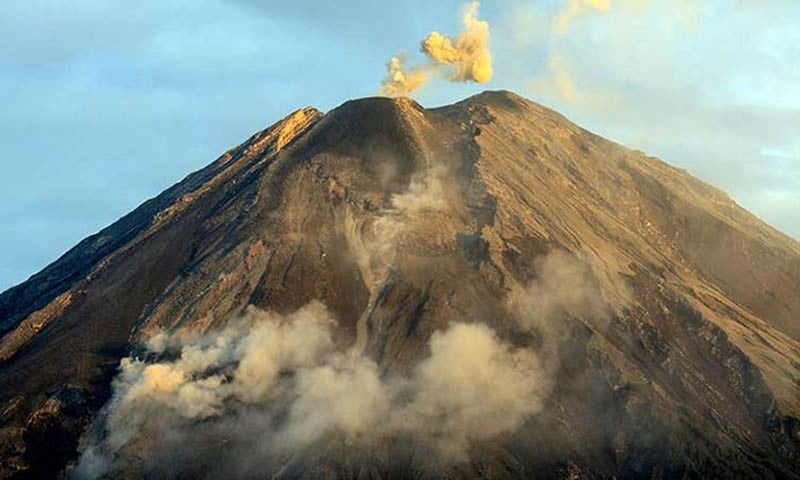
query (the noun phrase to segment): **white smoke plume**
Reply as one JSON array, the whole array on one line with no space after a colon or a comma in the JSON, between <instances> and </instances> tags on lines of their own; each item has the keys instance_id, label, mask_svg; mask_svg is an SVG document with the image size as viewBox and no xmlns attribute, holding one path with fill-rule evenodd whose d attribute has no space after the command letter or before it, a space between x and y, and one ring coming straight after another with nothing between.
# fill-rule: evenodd
<instances>
[{"instance_id":1,"label":"white smoke plume","mask_svg":"<svg viewBox=\"0 0 800 480\"><path fill-rule=\"evenodd\" d=\"M421 176L415 176L410 183L407 191L393 195L391 200L393 209L403 217L407 218L421 213L447 210L452 204L452 194L448 191L447 180L452 176L445 166L438 165L429 169Z\"/></svg>"},{"instance_id":2,"label":"white smoke plume","mask_svg":"<svg viewBox=\"0 0 800 480\"><path fill-rule=\"evenodd\" d=\"M566 252L559 250L554 250L536 260L537 277L525 286L511 291L507 299L511 311L515 312L515 317L523 330L537 333L542 341L538 353L549 360L543 363L544 379L553 379L560 366L558 359L561 345L572 335L572 330L575 320L589 326L596 331L604 331L615 309L625 302L625 294L617 299L607 298L597 279L589 266Z\"/></svg>"},{"instance_id":3,"label":"white smoke plume","mask_svg":"<svg viewBox=\"0 0 800 480\"><path fill-rule=\"evenodd\" d=\"M556 249L536 261L537 278L530 282L524 289L513 292L508 299L518 313L523 325L530 327L536 327L548 322L561 319L566 315L583 319L607 316L610 312L609 304L603 297L602 292L589 267L567 253Z\"/></svg>"},{"instance_id":4,"label":"white smoke plume","mask_svg":"<svg viewBox=\"0 0 800 480\"><path fill-rule=\"evenodd\" d=\"M383 210L371 220L369 228L354 228L357 232L367 231L368 235L359 235L351 241L350 249L355 253L365 279L371 285L380 283L394 263L400 247L421 223L424 232L429 227L423 223L426 217L448 212L457 206L460 201L453 175L445 166L439 164L416 174L405 191L392 195L389 207Z\"/></svg>"},{"instance_id":5,"label":"white smoke plume","mask_svg":"<svg viewBox=\"0 0 800 480\"><path fill-rule=\"evenodd\" d=\"M432 76L441 73L444 78L456 82L474 82L484 84L489 82L493 77L492 56L489 48L490 30L488 22L478 19L479 1L474 1L466 6L462 19L464 30L455 38L436 32L430 33L421 43L421 50L429 60L426 65L407 67L405 54L400 54L392 58L387 64L388 73L382 83L380 93L389 96L407 95L417 90Z\"/></svg>"},{"instance_id":6,"label":"white smoke plume","mask_svg":"<svg viewBox=\"0 0 800 480\"><path fill-rule=\"evenodd\" d=\"M451 459L465 460L469 441L490 439L502 433L514 431L531 415L541 410L543 397L549 390L549 381L545 378L537 357L532 351L520 349L514 350L503 344L487 326L480 324L455 324L445 331L435 333L430 340L431 356L419 365L412 380L413 401L396 413L390 425L422 436L422 442L434 440L439 451Z\"/></svg>"},{"instance_id":7,"label":"white smoke plume","mask_svg":"<svg viewBox=\"0 0 800 480\"><path fill-rule=\"evenodd\" d=\"M537 357L532 351L512 349L484 325L456 323L432 336L429 357L421 361L409 377L383 375L375 363L355 350L337 351L332 342L333 319L322 304L315 302L286 317L249 307L245 315L223 331L186 342L160 334L152 341L144 359L126 358L114 383L114 394L95 431L85 442L80 461L71 474L76 478L196 475L194 468L208 476L277 472L322 441L325 449L338 442L350 451L369 452L395 438L423 447L438 461L447 463L466 459L470 443L510 432L542 408L545 381ZM226 456L206 455L224 445Z\"/></svg>"}]
</instances>

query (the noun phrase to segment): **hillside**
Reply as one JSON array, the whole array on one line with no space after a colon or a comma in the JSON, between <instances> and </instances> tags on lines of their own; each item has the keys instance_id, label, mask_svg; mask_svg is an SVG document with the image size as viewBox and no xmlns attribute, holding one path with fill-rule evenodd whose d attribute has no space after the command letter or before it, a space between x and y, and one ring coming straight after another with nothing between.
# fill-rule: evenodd
<instances>
[{"instance_id":1,"label":"hillside","mask_svg":"<svg viewBox=\"0 0 800 480\"><path fill-rule=\"evenodd\" d=\"M214 415L178 424L196 440L162 440L176 455L166 462L142 445L162 441L146 425L112 452L113 461L100 473L110 476L256 476L279 473L285 477L427 476L461 477L642 478L800 478L800 245L748 213L722 192L665 163L592 134L552 111L509 92L485 92L450 106L428 110L409 99L370 98L351 101L325 114L309 107L293 113L82 243L26 282L0 295L0 478L53 476L77 457L78 443L105 442L101 408L109 400L120 360L130 355L172 365L168 350L148 356L144 344L162 334L183 345L203 345L254 309L286 317L317 304L337 323L330 331L335 350L363 354L388 386L396 379L426 380L447 390L450 367L472 357L446 357L439 376L418 367L434 357L455 325L484 325L504 352L536 357L521 383L532 382L513 419L491 405L490 425L509 425L490 435L478 434L452 419L462 418L437 402L444 425L422 441L402 431L336 428L286 455L265 454L245 471L239 457L196 456L223 439L235 453L254 438L224 431L218 419L241 414L242 397L226 397ZM502 377L482 384L478 371L469 398L506 398ZM441 454L438 445L456 432L463 436L457 457ZM281 409L281 398L271 397L247 407ZM526 362L514 356L510 375ZM280 370L292 386L293 367ZM236 380L223 364L224 383Z\"/></svg>"}]
</instances>

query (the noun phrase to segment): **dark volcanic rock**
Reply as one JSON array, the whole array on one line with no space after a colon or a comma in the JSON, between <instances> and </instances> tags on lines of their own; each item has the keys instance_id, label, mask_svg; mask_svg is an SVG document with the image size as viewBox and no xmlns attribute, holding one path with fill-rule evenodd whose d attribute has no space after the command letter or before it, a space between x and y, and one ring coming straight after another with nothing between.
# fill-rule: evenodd
<instances>
[{"instance_id":1,"label":"dark volcanic rock","mask_svg":"<svg viewBox=\"0 0 800 480\"><path fill-rule=\"evenodd\" d=\"M623 148L575 126L556 113L507 92L486 92L449 107L427 110L407 99L371 98L349 102L328 113L302 109L254 137L78 246L28 281L0 296L0 476L52 477L75 455L79 436L108 397L109 384L119 360L156 331L201 332L217 328L248 305L288 313L318 298L339 318L338 343L358 345L387 372L407 373L427 353L430 335L453 321L483 321L511 344L542 350L551 340L520 328L508 303L510 293L540 281L547 252L562 251L584 263L604 304L558 314L555 383L545 409L512 434L472 446L471 458L445 471L447 477L642 478L800 478L800 245L752 216L721 192L656 159ZM407 476L420 473L402 461L353 461L322 450L314 462L293 465L287 476Z\"/></svg>"}]
</instances>

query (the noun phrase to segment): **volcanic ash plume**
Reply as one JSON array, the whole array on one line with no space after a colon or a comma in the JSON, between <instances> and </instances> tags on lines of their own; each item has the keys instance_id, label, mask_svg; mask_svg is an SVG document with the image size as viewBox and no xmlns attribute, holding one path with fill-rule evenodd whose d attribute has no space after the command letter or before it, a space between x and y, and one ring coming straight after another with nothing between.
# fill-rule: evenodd
<instances>
[{"instance_id":1,"label":"volcanic ash plume","mask_svg":"<svg viewBox=\"0 0 800 480\"><path fill-rule=\"evenodd\" d=\"M478 19L479 2L475 1L467 6L463 18L464 31L455 38L436 32L429 34L421 43L421 51L430 59L427 65L409 67L405 65L406 57L403 53L394 57L387 64L388 74L382 83L381 94L391 96L406 95L418 89L434 74L439 74L450 81L465 82L488 83L492 77L492 57L489 47L490 31L489 24L485 21Z\"/></svg>"},{"instance_id":2,"label":"volcanic ash plume","mask_svg":"<svg viewBox=\"0 0 800 480\"><path fill-rule=\"evenodd\" d=\"M407 55L401 53L391 58L387 65L388 73L382 84L381 93L388 96L400 96L416 90L429 80L429 72L423 68L414 68L410 69L406 67Z\"/></svg>"},{"instance_id":3,"label":"volcanic ash plume","mask_svg":"<svg viewBox=\"0 0 800 480\"><path fill-rule=\"evenodd\" d=\"M431 33L422 43L422 51L431 59L439 64L451 65L455 68L448 77L453 81L472 81L483 84L490 81L492 77L492 58L488 47L490 32L488 23L477 18L479 3L474 1L466 10L463 19L465 30L458 38L454 39L436 32Z\"/></svg>"}]
</instances>

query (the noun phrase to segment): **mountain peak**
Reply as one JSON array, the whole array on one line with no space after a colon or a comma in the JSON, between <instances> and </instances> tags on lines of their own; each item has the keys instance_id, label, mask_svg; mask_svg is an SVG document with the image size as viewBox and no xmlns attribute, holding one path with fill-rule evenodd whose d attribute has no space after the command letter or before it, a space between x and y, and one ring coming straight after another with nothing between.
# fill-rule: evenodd
<instances>
[{"instance_id":1,"label":"mountain peak","mask_svg":"<svg viewBox=\"0 0 800 480\"><path fill-rule=\"evenodd\" d=\"M394 97L372 96L370 97L364 97L347 101L334 109L328 113L335 114L356 114L362 112L378 115L391 110L408 110L421 111L425 109L417 102L411 98L407 97Z\"/></svg>"},{"instance_id":2,"label":"mountain peak","mask_svg":"<svg viewBox=\"0 0 800 480\"><path fill-rule=\"evenodd\" d=\"M505 90L486 90L466 99L468 100L477 100L489 103L493 103L501 105L503 104L507 105L512 104L529 104L533 102L511 91Z\"/></svg>"}]
</instances>

